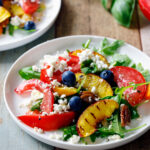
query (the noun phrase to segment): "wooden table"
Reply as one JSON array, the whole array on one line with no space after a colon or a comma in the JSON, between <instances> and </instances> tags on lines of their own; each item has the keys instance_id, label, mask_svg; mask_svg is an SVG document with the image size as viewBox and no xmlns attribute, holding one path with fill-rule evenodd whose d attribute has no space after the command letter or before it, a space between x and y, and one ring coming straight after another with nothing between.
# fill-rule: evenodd
<instances>
[{"instance_id":1,"label":"wooden table","mask_svg":"<svg viewBox=\"0 0 150 150\"><path fill-rule=\"evenodd\" d=\"M134 13L133 20L130 28L128 29L118 25L111 15L104 10L101 5L99 0L62 0L62 8L59 16L53 28L48 31L47 33L37 40L29 44L13 50L0 53L0 150L51 150L55 149L60 150L57 148L55 148L42 143L34 139L28 135L18 127L16 125L13 121L8 113L4 104L2 91L3 87L3 82L7 72L10 67L17 58L26 51L32 47L47 40L51 39L55 37L59 37L71 35L75 35L84 34L105 36L123 40L131 44L140 49L149 55L150 55L150 24L141 14L137 7ZM124 146L114 149L117 150L121 149L124 150L150 150L150 131L138 139Z\"/></svg>"}]
</instances>

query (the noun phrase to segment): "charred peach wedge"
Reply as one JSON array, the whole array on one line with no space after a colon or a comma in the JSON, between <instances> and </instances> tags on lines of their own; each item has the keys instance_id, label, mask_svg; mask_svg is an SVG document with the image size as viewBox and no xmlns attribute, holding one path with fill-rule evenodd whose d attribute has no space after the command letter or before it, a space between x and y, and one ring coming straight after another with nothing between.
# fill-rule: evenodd
<instances>
[{"instance_id":1,"label":"charred peach wedge","mask_svg":"<svg viewBox=\"0 0 150 150\"><path fill-rule=\"evenodd\" d=\"M81 137L85 137L89 136L95 132L96 131L96 127L98 123L99 123L105 119L111 117L112 113L117 109L119 108L119 104L115 101L114 100L104 99L106 100L101 100L97 102L92 105L91 105L86 109L85 110L80 116L77 123L77 129L78 133L80 136Z\"/></svg>"},{"instance_id":2,"label":"charred peach wedge","mask_svg":"<svg viewBox=\"0 0 150 150\"><path fill-rule=\"evenodd\" d=\"M93 52L94 55L98 55L100 57L100 61L101 60L109 66L109 64L106 58L102 55L96 52ZM71 53L71 54L75 56L77 56L77 54L82 52L83 51L85 50L76 50Z\"/></svg>"},{"instance_id":3,"label":"charred peach wedge","mask_svg":"<svg viewBox=\"0 0 150 150\"><path fill-rule=\"evenodd\" d=\"M66 94L64 95L68 96L73 95L77 93L77 89L72 87L55 87L53 90L53 91L58 93L60 95Z\"/></svg>"},{"instance_id":4,"label":"charred peach wedge","mask_svg":"<svg viewBox=\"0 0 150 150\"><path fill-rule=\"evenodd\" d=\"M107 96L111 96L113 95L113 91L110 85L103 79L96 75L92 74L84 75L86 74L81 73L77 73L75 74L76 76L76 80L79 84L85 79L84 83L83 84L83 88L85 88L89 91L94 92L95 95L96 94L99 98L103 98ZM94 91L93 90L94 87Z\"/></svg>"}]
</instances>

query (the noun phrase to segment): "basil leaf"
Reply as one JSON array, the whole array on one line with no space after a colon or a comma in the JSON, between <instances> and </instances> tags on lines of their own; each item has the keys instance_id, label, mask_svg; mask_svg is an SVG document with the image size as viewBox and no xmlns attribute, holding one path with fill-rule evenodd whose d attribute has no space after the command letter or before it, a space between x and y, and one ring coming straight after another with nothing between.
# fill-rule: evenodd
<instances>
[{"instance_id":1,"label":"basil leaf","mask_svg":"<svg viewBox=\"0 0 150 150\"><path fill-rule=\"evenodd\" d=\"M114 66L129 66L132 61L131 60L127 55L119 54L115 54L112 58L113 61L110 63Z\"/></svg>"},{"instance_id":2,"label":"basil leaf","mask_svg":"<svg viewBox=\"0 0 150 150\"><path fill-rule=\"evenodd\" d=\"M10 24L9 23L8 28L9 35L13 36L14 32L14 26Z\"/></svg>"},{"instance_id":3,"label":"basil leaf","mask_svg":"<svg viewBox=\"0 0 150 150\"><path fill-rule=\"evenodd\" d=\"M104 39L101 44L101 49L103 49L108 46L110 45L110 44L107 38L104 38Z\"/></svg>"},{"instance_id":4,"label":"basil leaf","mask_svg":"<svg viewBox=\"0 0 150 150\"><path fill-rule=\"evenodd\" d=\"M111 12L114 17L117 21L118 23L126 27L129 27L131 22L132 16L134 11L136 0L115 0L115 1L111 9Z\"/></svg>"},{"instance_id":5,"label":"basil leaf","mask_svg":"<svg viewBox=\"0 0 150 150\"><path fill-rule=\"evenodd\" d=\"M31 111L38 110L40 111L40 106L42 102L42 100L41 98L38 102L31 107Z\"/></svg>"},{"instance_id":6,"label":"basil leaf","mask_svg":"<svg viewBox=\"0 0 150 150\"><path fill-rule=\"evenodd\" d=\"M112 43L108 45L107 43L107 46L106 46L100 51L106 55L112 55L116 52L118 48L122 46L124 43L125 42L121 40L117 40Z\"/></svg>"},{"instance_id":7,"label":"basil leaf","mask_svg":"<svg viewBox=\"0 0 150 150\"><path fill-rule=\"evenodd\" d=\"M31 65L30 67L26 67L20 70L19 69L19 74L22 78L27 80L35 78L36 79L40 79L40 77L41 73L39 72L33 71Z\"/></svg>"}]
</instances>

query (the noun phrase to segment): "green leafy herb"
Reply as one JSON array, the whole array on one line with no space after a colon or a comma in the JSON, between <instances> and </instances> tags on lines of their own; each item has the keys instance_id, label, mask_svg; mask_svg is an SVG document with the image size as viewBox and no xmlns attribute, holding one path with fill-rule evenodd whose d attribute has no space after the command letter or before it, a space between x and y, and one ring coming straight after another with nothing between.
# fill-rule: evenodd
<instances>
[{"instance_id":1,"label":"green leafy herb","mask_svg":"<svg viewBox=\"0 0 150 150\"><path fill-rule=\"evenodd\" d=\"M125 42L121 40L117 40L110 44L107 43L106 45L106 40L105 38L102 42L102 47L101 52L105 54L106 55L112 55L116 52L118 48L122 46L124 43Z\"/></svg>"},{"instance_id":2,"label":"green leafy herb","mask_svg":"<svg viewBox=\"0 0 150 150\"><path fill-rule=\"evenodd\" d=\"M39 99L36 104L35 104L31 107L31 111L38 110L40 111L40 106L42 102L42 99Z\"/></svg>"},{"instance_id":3,"label":"green leafy herb","mask_svg":"<svg viewBox=\"0 0 150 150\"><path fill-rule=\"evenodd\" d=\"M107 38L104 38L102 42L101 43L101 49L105 49L104 48L109 46L110 44Z\"/></svg>"},{"instance_id":4,"label":"green leafy herb","mask_svg":"<svg viewBox=\"0 0 150 150\"><path fill-rule=\"evenodd\" d=\"M10 24L9 23L8 28L9 35L13 36L14 32L14 26Z\"/></svg>"},{"instance_id":5,"label":"green leafy herb","mask_svg":"<svg viewBox=\"0 0 150 150\"><path fill-rule=\"evenodd\" d=\"M41 79L40 78L41 73L39 72L33 71L31 65L30 67L26 67L20 70L19 69L19 74L22 78L27 80L35 78L37 79Z\"/></svg>"},{"instance_id":6,"label":"green leafy herb","mask_svg":"<svg viewBox=\"0 0 150 150\"><path fill-rule=\"evenodd\" d=\"M113 5L111 9L111 12L114 17L117 21L118 23L126 27L129 27L131 22L132 17L134 10L136 1L134 0L115 0L115 3L114 1Z\"/></svg>"},{"instance_id":7,"label":"green leafy herb","mask_svg":"<svg viewBox=\"0 0 150 150\"><path fill-rule=\"evenodd\" d=\"M69 126L65 128L62 128L63 132L63 140L66 141L74 135L78 135L76 128L76 125L71 125L73 126Z\"/></svg>"},{"instance_id":8,"label":"green leafy herb","mask_svg":"<svg viewBox=\"0 0 150 150\"><path fill-rule=\"evenodd\" d=\"M82 44L83 48L85 48L86 49L87 47L88 49L91 42L90 38L89 40L88 40L84 43Z\"/></svg>"},{"instance_id":9,"label":"green leafy herb","mask_svg":"<svg viewBox=\"0 0 150 150\"><path fill-rule=\"evenodd\" d=\"M140 63L136 65L135 69L136 69L140 72L141 72L144 77L146 81L146 82L150 81L150 72L148 70L144 70L144 69L141 63Z\"/></svg>"},{"instance_id":10,"label":"green leafy herb","mask_svg":"<svg viewBox=\"0 0 150 150\"><path fill-rule=\"evenodd\" d=\"M86 60L82 62L81 66L81 70L84 74L95 73L98 71L97 65L90 59L88 60Z\"/></svg>"},{"instance_id":11,"label":"green leafy herb","mask_svg":"<svg viewBox=\"0 0 150 150\"><path fill-rule=\"evenodd\" d=\"M112 58L113 62L112 60L111 65L116 66L129 66L131 64L131 60L127 55L119 54L115 54Z\"/></svg>"},{"instance_id":12,"label":"green leafy herb","mask_svg":"<svg viewBox=\"0 0 150 150\"><path fill-rule=\"evenodd\" d=\"M6 28L3 28L3 34L6 34Z\"/></svg>"},{"instance_id":13,"label":"green leafy herb","mask_svg":"<svg viewBox=\"0 0 150 150\"><path fill-rule=\"evenodd\" d=\"M114 0L101 0L101 2L104 8L108 11L110 11L113 4Z\"/></svg>"}]
</instances>

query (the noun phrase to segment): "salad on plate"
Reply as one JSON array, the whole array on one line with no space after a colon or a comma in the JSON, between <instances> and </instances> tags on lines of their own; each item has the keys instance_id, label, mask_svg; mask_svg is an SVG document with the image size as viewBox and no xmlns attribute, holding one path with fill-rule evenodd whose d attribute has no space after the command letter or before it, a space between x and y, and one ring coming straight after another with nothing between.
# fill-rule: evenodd
<instances>
[{"instance_id":1,"label":"salad on plate","mask_svg":"<svg viewBox=\"0 0 150 150\"><path fill-rule=\"evenodd\" d=\"M8 30L9 35L13 35L15 30L24 30L28 32L32 32L36 31L36 23L40 21L43 15L44 9L45 11L45 6L44 1L36 0L0 0L0 35L5 34Z\"/></svg>"},{"instance_id":2,"label":"salad on plate","mask_svg":"<svg viewBox=\"0 0 150 150\"><path fill-rule=\"evenodd\" d=\"M22 103L19 107L22 109L26 108L26 113L18 116L18 119L25 124L31 127L36 132L45 134L44 133L58 130L62 131L62 134L51 134L51 138L57 140L61 140L76 144L81 143L87 144L91 142L95 142L97 139L118 140L125 137L127 133L141 128L145 126L145 124L133 128L129 126L133 121L141 118L137 110L138 107L150 99L150 74L148 70L144 70L141 63L137 64L126 55L118 53L118 49L125 43L121 40L117 40L111 43L105 38L102 42L100 48L93 47L90 45L91 39L82 44L83 48L72 51L68 50L68 49L62 53L57 52L57 55L45 55L38 63L31 66L27 66L19 70L19 74L23 80L15 90L16 94L21 95L25 93L29 93L31 99L26 103Z\"/></svg>"}]
</instances>

